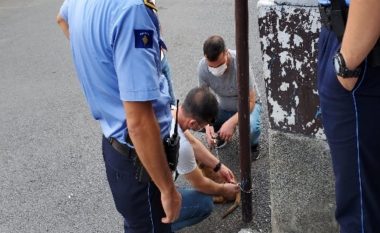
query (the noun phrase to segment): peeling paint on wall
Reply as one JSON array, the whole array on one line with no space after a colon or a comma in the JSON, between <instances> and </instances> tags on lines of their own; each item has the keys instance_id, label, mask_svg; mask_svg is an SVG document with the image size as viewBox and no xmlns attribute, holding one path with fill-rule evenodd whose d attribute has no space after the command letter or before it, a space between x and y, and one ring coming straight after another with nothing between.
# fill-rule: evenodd
<instances>
[{"instance_id":1,"label":"peeling paint on wall","mask_svg":"<svg viewBox=\"0 0 380 233\"><path fill-rule=\"evenodd\" d=\"M268 109L270 120L271 128L287 132L297 133L324 138L322 127L319 114L316 114L319 108L319 102L316 81L317 42L320 28L319 15L316 7L289 6L283 5L262 5L259 9L259 26L261 47L263 52L264 74L268 99Z\"/></svg>"}]
</instances>

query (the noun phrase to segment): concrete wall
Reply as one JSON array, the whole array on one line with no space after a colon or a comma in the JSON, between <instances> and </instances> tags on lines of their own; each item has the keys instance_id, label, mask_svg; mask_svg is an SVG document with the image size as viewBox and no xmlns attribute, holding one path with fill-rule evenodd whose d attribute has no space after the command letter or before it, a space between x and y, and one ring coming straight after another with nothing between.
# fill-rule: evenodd
<instances>
[{"instance_id":1,"label":"concrete wall","mask_svg":"<svg viewBox=\"0 0 380 233\"><path fill-rule=\"evenodd\" d=\"M272 221L272 231L276 233L305 233L324 232L328 233L339 232L334 217L335 202L334 195L334 180L329 152L323 131L319 111L319 102L316 84L316 72L317 44L320 27L318 8L316 6L317 1L311 0L288 1L284 0L267 1L258 1L258 14L261 48L263 55L263 71L269 119L269 132L268 139L269 145Z\"/></svg>"},{"instance_id":2,"label":"concrete wall","mask_svg":"<svg viewBox=\"0 0 380 233\"><path fill-rule=\"evenodd\" d=\"M264 77L266 85L266 94L268 98L268 110L270 117L270 124L272 129L289 132L315 136L319 138L324 137L319 115L319 104L316 86L316 77L315 73L316 69L317 41L320 26L316 9L312 7L303 7L283 5L261 5L259 9L259 27L263 54L264 70Z\"/></svg>"},{"instance_id":3,"label":"concrete wall","mask_svg":"<svg viewBox=\"0 0 380 233\"><path fill-rule=\"evenodd\" d=\"M332 233L337 232L337 225L334 218L335 201L334 196L334 189L329 151L325 141L319 140L301 135L290 134L272 130L269 136L269 141L270 145L269 149L270 157L271 207L272 233Z\"/></svg>"}]
</instances>

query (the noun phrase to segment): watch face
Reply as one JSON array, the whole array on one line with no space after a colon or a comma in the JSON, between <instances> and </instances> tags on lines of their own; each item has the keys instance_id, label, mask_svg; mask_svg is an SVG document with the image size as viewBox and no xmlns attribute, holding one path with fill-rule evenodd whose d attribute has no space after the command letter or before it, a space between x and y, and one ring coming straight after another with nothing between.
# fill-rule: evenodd
<instances>
[{"instance_id":1,"label":"watch face","mask_svg":"<svg viewBox=\"0 0 380 233\"><path fill-rule=\"evenodd\" d=\"M334 57L333 59L335 71L337 75L343 78L348 78L357 77L359 76L361 72L361 68L360 66L353 70L349 70L347 67L342 54L338 52Z\"/></svg>"},{"instance_id":2,"label":"watch face","mask_svg":"<svg viewBox=\"0 0 380 233\"><path fill-rule=\"evenodd\" d=\"M334 57L334 67L337 74L339 73L340 69L340 64L339 57L340 56L336 55Z\"/></svg>"}]
</instances>

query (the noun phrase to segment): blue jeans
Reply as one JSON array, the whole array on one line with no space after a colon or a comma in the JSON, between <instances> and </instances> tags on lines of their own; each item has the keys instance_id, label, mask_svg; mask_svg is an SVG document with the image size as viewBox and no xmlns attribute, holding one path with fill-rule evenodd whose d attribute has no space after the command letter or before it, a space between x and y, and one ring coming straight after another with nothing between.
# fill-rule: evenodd
<instances>
[{"instance_id":1,"label":"blue jeans","mask_svg":"<svg viewBox=\"0 0 380 233\"><path fill-rule=\"evenodd\" d=\"M180 213L180 217L172 224L172 230L177 231L181 229L198 223L202 221L208 217L211 213L213 209L213 203L212 196L204 194L192 189L178 189L182 196L182 204Z\"/></svg>"},{"instance_id":2,"label":"blue jeans","mask_svg":"<svg viewBox=\"0 0 380 233\"><path fill-rule=\"evenodd\" d=\"M261 131L261 105L260 103L256 103L254 108L250 115L250 144L253 146L258 144L259 142L259 138ZM228 111L221 109L219 109L218 115L216 120L214 124L213 125L215 132L219 131L219 130L224 123L236 113L236 111Z\"/></svg>"},{"instance_id":3,"label":"blue jeans","mask_svg":"<svg viewBox=\"0 0 380 233\"><path fill-rule=\"evenodd\" d=\"M169 94L171 98L170 104L172 105L176 105L176 100L173 88L171 75L171 71L168 60L165 54L161 62L161 69L162 73L165 77L167 81L169 89Z\"/></svg>"}]
</instances>

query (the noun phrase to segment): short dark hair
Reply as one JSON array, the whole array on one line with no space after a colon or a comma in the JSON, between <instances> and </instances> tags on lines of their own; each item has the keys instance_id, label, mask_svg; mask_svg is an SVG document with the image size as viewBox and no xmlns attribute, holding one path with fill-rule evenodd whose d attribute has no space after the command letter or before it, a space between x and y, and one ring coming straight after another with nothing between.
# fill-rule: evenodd
<instances>
[{"instance_id":1,"label":"short dark hair","mask_svg":"<svg viewBox=\"0 0 380 233\"><path fill-rule=\"evenodd\" d=\"M190 90L187 95L182 106L186 115L195 119L200 123L214 123L218 113L218 103L216 98L214 94L206 87L197 87Z\"/></svg>"},{"instance_id":2,"label":"short dark hair","mask_svg":"<svg viewBox=\"0 0 380 233\"><path fill-rule=\"evenodd\" d=\"M217 35L214 35L210 37L204 42L203 49L204 54L207 59L212 62L217 60L220 54L226 50L225 42L224 41L222 37Z\"/></svg>"}]
</instances>

